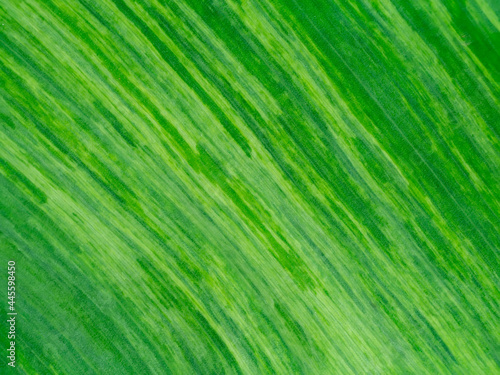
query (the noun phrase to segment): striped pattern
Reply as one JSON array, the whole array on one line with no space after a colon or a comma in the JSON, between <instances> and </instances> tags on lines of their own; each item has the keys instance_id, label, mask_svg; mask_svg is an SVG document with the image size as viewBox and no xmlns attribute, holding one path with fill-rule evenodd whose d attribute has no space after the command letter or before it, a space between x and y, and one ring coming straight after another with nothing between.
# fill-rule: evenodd
<instances>
[{"instance_id":1,"label":"striped pattern","mask_svg":"<svg viewBox=\"0 0 500 375\"><path fill-rule=\"evenodd\" d=\"M31 374L500 374L500 282L499 277L500 217L500 9L497 0L208 0L22 0L5 0L0 3L0 269L6 269L7 260L17 261L18 318L17 373ZM6 317L6 296L2 290L1 317ZM2 349L7 347L6 334L1 334Z\"/></svg>"}]
</instances>

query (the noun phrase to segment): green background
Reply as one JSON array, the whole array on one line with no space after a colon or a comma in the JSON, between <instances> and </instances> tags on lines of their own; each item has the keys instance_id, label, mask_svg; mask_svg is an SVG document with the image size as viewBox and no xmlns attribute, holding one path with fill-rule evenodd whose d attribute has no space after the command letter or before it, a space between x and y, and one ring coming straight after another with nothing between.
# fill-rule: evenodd
<instances>
[{"instance_id":1,"label":"green background","mask_svg":"<svg viewBox=\"0 0 500 375\"><path fill-rule=\"evenodd\" d=\"M0 373L65 374L500 374L500 235L500 3L496 0L223 0L1 0L0 5L0 210L1 346ZM17 368L7 367L7 260L16 260Z\"/></svg>"}]
</instances>

